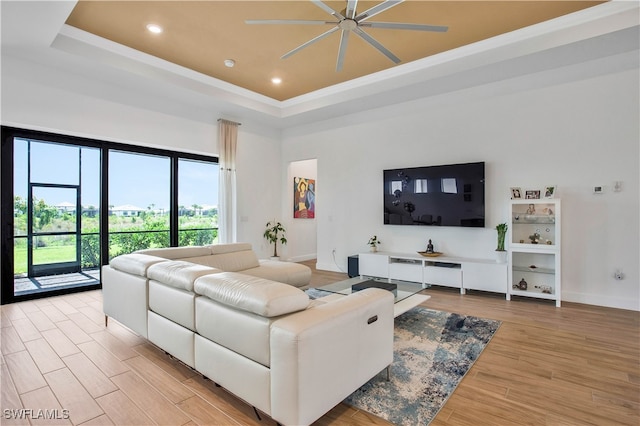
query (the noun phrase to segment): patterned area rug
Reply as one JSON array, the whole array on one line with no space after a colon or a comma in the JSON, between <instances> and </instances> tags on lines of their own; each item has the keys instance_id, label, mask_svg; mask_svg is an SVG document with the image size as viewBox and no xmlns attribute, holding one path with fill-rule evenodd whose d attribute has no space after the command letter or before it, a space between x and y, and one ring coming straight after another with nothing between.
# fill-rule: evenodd
<instances>
[{"instance_id":1,"label":"patterned area rug","mask_svg":"<svg viewBox=\"0 0 640 426\"><path fill-rule=\"evenodd\" d=\"M428 425L443 406L500 326L500 321L456 314L417 307L395 318L394 361L391 367L391 380L387 382L385 371L379 374L347 398L344 402L354 407L381 417L394 424L405 426ZM309 292L311 297L320 297L327 294Z\"/></svg>"}]
</instances>

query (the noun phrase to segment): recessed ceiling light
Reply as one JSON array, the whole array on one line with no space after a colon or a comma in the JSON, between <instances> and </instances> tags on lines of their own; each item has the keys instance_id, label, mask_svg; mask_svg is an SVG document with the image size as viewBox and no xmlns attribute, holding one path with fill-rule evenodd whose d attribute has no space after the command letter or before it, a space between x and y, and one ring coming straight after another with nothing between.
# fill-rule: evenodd
<instances>
[{"instance_id":1,"label":"recessed ceiling light","mask_svg":"<svg viewBox=\"0 0 640 426\"><path fill-rule=\"evenodd\" d=\"M282 79L278 77L275 77L271 79L271 81L272 83L277 85L281 83L282 81Z\"/></svg>"},{"instance_id":2,"label":"recessed ceiling light","mask_svg":"<svg viewBox=\"0 0 640 426\"><path fill-rule=\"evenodd\" d=\"M163 32L163 28L156 24L148 24L146 27L148 31L153 32L151 33L158 34Z\"/></svg>"},{"instance_id":3,"label":"recessed ceiling light","mask_svg":"<svg viewBox=\"0 0 640 426\"><path fill-rule=\"evenodd\" d=\"M236 62L232 59L227 59L223 61L225 66L230 68L234 67L235 63Z\"/></svg>"}]
</instances>

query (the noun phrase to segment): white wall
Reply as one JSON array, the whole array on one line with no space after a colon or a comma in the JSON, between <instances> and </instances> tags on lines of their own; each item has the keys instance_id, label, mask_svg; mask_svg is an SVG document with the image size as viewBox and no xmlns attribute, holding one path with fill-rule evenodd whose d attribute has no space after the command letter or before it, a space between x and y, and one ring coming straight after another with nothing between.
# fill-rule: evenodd
<instances>
[{"instance_id":1,"label":"white wall","mask_svg":"<svg viewBox=\"0 0 640 426\"><path fill-rule=\"evenodd\" d=\"M381 250L407 252L423 250L430 237L438 250L451 255L492 258L496 243L495 224L508 220L509 187L538 188L556 184L563 203L562 236L562 296L564 300L640 310L639 261L639 104L638 69L630 71L554 85L533 85L524 78L458 92L369 113L369 119L360 114L285 132L283 143L283 164L302 158L318 158L318 186L322 188L322 198L318 200L318 269L346 270L347 256L364 251L369 237L376 234L382 242ZM486 229L406 227L382 224L382 171L387 168L466 162L486 161ZM594 185L604 185L610 188L603 195L592 195ZM614 181L623 181L623 191L615 194L610 190ZM620 267L626 275L623 281L614 281L613 274ZM331 254L335 247L339 265L334 264Z\"/></svg>"}]
</instances>

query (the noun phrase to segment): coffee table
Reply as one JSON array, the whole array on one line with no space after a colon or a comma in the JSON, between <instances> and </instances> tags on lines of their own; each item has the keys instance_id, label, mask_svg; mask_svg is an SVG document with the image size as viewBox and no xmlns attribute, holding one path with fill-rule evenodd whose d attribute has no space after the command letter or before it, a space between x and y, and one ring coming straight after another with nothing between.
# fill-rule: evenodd
<instances>
[{"instance_id":1,"label":"coffee table","mask_svg":"<svg viewBox=\"0 0 640 426\"><path fill-rule=\"evenodd\" d=\"M401 281L381 279L375 279L381 283L392 283L397 285L397 289L395 293L394 308L394 318L404 313L423 302L431 298L425 294L420 294L424 289L421 284ZM341 297L352 293L352 285L364 282L366 279L359 277L355 277L346 280L314 288L317 290L322 291L332 294L321 298L327 300Z\"/></svg>"}]
</instances>

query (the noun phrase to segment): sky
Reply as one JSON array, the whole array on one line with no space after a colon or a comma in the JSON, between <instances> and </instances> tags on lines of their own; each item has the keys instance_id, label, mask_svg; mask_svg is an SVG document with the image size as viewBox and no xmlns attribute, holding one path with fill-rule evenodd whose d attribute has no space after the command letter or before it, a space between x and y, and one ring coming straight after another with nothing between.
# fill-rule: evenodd
<instances>
[{"instance_id":1,"label":"sky","mask_svg":"<svg viewBox=\"0 0 640 426\"><path fill-rule=\"evenodd\" d=\"M109 185L110 191L108 204L115 206L129 204L145 209L153 205L153 209L168 209L170 202L170 160L165 157L130 153L122 151L109 151ZM31 141L31 183L40 183L74 185L81 183L81 202L83 206L99 206L100 172L100 150L95 148L82 148L74 146ZM190 208L193 204L204 205L218 205L218 165L190 160L180 160L178 165L179 171L178 204ZM15 194L26 199L28 190L27 173L27 144L25 140L16 140L14 154L14 186ZM45 200L48 205L59 205L63 203L75 203L75 189L65 188L41 188L34 188L34 195Z\"/></svg>"}]
</instances>

